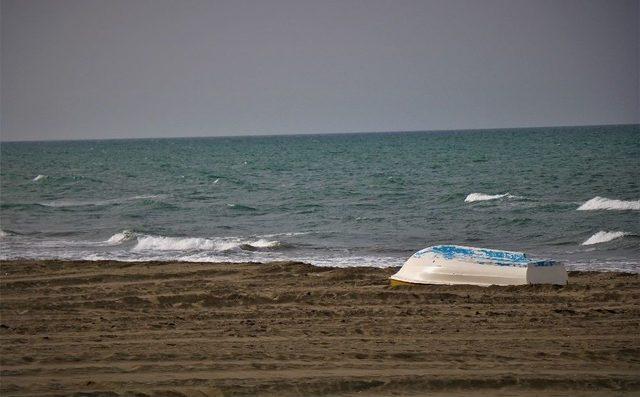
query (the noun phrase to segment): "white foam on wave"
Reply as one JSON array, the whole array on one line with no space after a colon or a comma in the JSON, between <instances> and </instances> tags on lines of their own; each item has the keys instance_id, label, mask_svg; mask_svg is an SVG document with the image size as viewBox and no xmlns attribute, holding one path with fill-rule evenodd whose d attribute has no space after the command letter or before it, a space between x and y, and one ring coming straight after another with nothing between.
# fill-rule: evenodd
<instances>
[{"instance_id":1,"label":"white foam on wave","mask_svg":"<svg viewBox=\"0 0 640 397\"><path fill-rule=\"evenodd\" d=\"M40 203L41 205L49 207L66 207L89 206L99 206L123 203L131 201L141 200L154 199L162 198L162 195L139 195L135 196L102 200L67 200L63 199Z\"/></svg>"},{"instance_id":2,"label":"white foam on wave","mask_svg":"<svg viewBox=\"0 0 640 397\"><path fill-rule=\"evenodd\" d=\"M123 199L123 201L138 200L155 199L159 199L164 197L164 195L148 194L150 195L138 195Z\"/></svg>"},{"instance_id":3,"label":"white foam on wave","mask_svg":"<svg viewBox=\"0 0 640 397\"><path fill-rule=\"evenodd\" d=\"M143 235L137 237L137 243L133 248L134 251L214 251L221 252L244 248L276 248L282 245L279 241L260 239L254 241L235 238L213 238L191 237L172 237Z\"/></svg>"},{"instance_id":4,"label":"white foam on wave","mask_svg":"<svg viewBox=\"0 0 640 397\"><path fill-rule=\"evenodd\" d=\"M31 180L35 182L46 178L48 177L45 175L40 174L38 175Z\"/></svg>"},{"instance_id":5,"label":"white foam on wave","mask_svg":"<svg viewBox=\"0 0 640 397\"><path fill-rule=\"evenodd\" d=\"M0 238L3 238L9 236L7 235L9 234L4 231L0 229Z\"/></svg>"},{"instance_id":6,"label":"white foam on wave","mask_svg":"<svg viewBox=\"0 0 640 397\"><path fill-rule=\"evenodd\" d=\"M603 243L607 242L623 237L629 233L618 231L599 231L582 243L582 245L591 245Z\"/></svg>"},{"instance_id":7,"label":"white foam on wave","mask_svg":"<svg viewBox=\"0 0 640 397\"><path fill-rule=\"evenodd\" d=\"M270 238L274 237L283 236L290 237L302 235L307 235L312 233L310 232L287 232L285 233L277 233L271 234L259 235L258 237Z\"/></svg>"},{"instance_id":8,"label":"white foam on wave","mask_svg":"<svg viewBox=\"0 0 640 397\"><path fill-rule=\"evenodd\" d=\"M471 193L465 198L464 202L469 202L486 201L499 199L504 198L519 198L519 196L512 195L509 193L500 194L492 195L481 193Z\"/></svg>"},{"instance_id":9,"label":"white foam on wave","mask_svg":"<svg viewBox=\"0 0 640 397\"><path fill-rule=\"evenodd\" d=\"M141 236L133 249L137 251L146 250L162 251L171 250L183 251L190 250L213 250L216 246L215 242L209 239L201 238L186 238L174 237L152 236Z\"/></svg>"},{"instance_id":10,"label":"white foam on wave","mask_svg":"<svg viewBox=\"0 0 640 397\"><path fill-rule=\"evenodd\" d=\"M126 241L128 241L135 237L135 235L132 231L128 230L124 230L121 232L117 233L113 235L107 240L105 242L110 245L116 245Z\"/></svg>"},{"instance_id":11,"label":"white foam on wave","mask_svg":"<svg viewBox=\"0 0 640 397\"><path fill-rule=\"evenodd\" d=\"M584 210L582 211L591 210L640 210L640 200L631 201L631 200L628 201L604 198L604 197L597 196L580 205L576 210Z\"/></svg>"},{"instance_id":12,"label":"white foam on wave","mask_svg":"<svg viewBox=\"0 0 640 397\"><path fill-rule=\"evenodd\" d=\"M64 200L55 200L53 201L40 203L41 205L49 207L57 207L55 208L62 207L82 206L97 205L103 205L107 203L106 201L86 201Z\"/></svg>"},{"instance_id":13,"label":"white foam on wave","mask_svg":"<svg viewBox=\"0 0 640 397\"><path fill-rule=\"evenodd\" d=\"M252 246L252 247L261 248L273 248L277 247L281 245L281 243L277 241L271 241L264 239L260 239L258 240L248 244Z\"/></svg>"}]
</instances>

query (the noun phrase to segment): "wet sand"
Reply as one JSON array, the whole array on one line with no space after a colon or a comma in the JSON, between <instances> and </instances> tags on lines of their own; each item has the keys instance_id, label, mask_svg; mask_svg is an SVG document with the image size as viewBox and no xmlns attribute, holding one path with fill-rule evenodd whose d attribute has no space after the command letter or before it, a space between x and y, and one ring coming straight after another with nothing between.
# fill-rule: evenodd
<instances>
[{"instance_id":1,"label":"wet sand","mask_svg":"<svg viewBox=\"0 0 640 397\"><path fill-rule=\"evenodd\" d=\"M387 277L398 269L358 268L320 268L298 263L242 264L83 262L43 261L7 261L0 263L0 287L1 395L135 395L139 396L328 395L505 395L640 395L640 274L571 272L568 286L475 287L471 286L388 286Z\"/></svg>"}]
</instances>

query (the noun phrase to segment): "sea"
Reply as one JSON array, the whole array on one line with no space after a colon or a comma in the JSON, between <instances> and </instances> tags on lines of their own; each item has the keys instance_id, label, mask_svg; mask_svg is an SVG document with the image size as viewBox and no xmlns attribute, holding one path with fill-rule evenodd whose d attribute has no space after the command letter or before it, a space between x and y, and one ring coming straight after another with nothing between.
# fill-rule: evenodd
<instances>
[{"instance_id":1,"label":"sea","mask_svg":"<svg viewBox=\"0 0 640 397\"><path fill-rule=\"evenodd\" d=\"M525 252L531 257L561 260L571 269L640 272L640 125L613 126L270 136L64 141L6 142L0 143L0 259L36 259L229 262L303 261L318 266L399 266L417 250L436 244L454 244Z\"/></svg>"}]
</instances>

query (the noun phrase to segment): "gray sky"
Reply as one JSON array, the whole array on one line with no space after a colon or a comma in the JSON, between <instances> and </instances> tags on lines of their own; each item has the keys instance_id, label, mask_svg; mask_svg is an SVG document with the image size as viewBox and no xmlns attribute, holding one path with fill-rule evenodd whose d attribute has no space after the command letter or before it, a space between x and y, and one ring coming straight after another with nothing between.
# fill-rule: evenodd
<instances>
[{"instance_id":1,"label":"gray sky","mask_svg":"<svg viewBox=\"0 0 640 397\"><path fill-rule=\"evenodd\" d=\"M632 123L640 122L639 0L527 0L415 0L284 0L176 1L154 0L1 0L1 140L189 136L448 129Z\"/></svg>"}]
</instances>

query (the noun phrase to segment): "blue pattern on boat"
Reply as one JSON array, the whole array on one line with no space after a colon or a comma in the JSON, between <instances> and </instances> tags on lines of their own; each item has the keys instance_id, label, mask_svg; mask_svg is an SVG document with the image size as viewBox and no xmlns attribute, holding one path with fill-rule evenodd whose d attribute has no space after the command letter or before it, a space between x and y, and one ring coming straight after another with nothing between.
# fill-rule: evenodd
<instances>
[{"instance_id":1,"label":"blue pattern on boat","mask_svg":"<svg viewBox=\"0 0 640 397\"><path fill-rule=\"evenodd\" d=\"M468 258L480 264L487 264L503 266L518 266L525 267L529 265L540 266L552 266L556 264L556 261L534 259L528 258L526 254L518 252L468 247L453 245L439 245L426 248L415 253L413 256L419 258L428 253L433 253L446 259L461 258Z\"/></svg>"}]
</instances>

